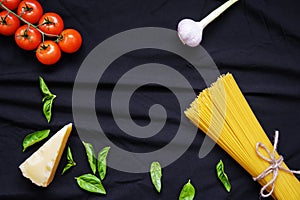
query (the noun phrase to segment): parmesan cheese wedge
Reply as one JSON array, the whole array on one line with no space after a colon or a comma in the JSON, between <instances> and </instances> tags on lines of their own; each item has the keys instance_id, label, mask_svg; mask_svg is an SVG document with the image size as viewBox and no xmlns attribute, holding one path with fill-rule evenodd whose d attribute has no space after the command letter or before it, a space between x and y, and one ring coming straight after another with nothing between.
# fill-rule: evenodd
<instances>
[{"instance_id":1,"label":"parmesan cheese wedge","mask_svg":"<svg viewBox=\"0 0 300 200\"><path fill-rule=\"evenodd\" d=\"M60 130L55 134L46 142L35 152L20 165L19 167L24 177L28 178L35 184L39 186L46 187L50 184L53 179L60 160L67 142L67 141L72 129L72 123L66 125Z\"/></svg>"}]
</instances>

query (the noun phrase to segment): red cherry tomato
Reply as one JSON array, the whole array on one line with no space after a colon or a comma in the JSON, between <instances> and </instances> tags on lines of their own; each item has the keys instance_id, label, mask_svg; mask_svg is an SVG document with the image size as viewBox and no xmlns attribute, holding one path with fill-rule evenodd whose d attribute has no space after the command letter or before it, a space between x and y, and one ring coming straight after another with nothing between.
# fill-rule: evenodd
<instances>
[{"instance_id":1,"label":"red cherry tomato","mask_svg":"<svg viewBox=\"0 0 300 200\"><path fill-rule=\"evenodd\" d=\"M3 5L7 7L7 8L11 10L15 10L18 6L21 0L4 0L2 3Z\"/></svg>"},{"instance_id":2,"label":"red cherry tomato","mask_svg":"<svg viewBox=\"0 0 300 200\"><path fill-rule=\"evenodd\" d=\"M58 35L61 33L64 27L64 23L62 19L58 14L51 12L44 14L39 21L39 26L40 30L41 30L47 34Z\"/></svg>"},{"instance_id":3,"label":"red cherry tomato","mask_svg":"<svg viewBox=\"0 0 300 200\"><path fill-rule=\"evenodd\" d=\"M15 33L15 40L18 46L23 49L26 50L32 50L36 49L39 44L41 43L42 39L42 37L39 31L38 31L34 28L32 26L24 25L17 29L17 30Z\"/></svg>"},{"instance_id":4,"label":"red cherry tomato","mask_svg":"<svg viewBox=\"0 0 300 200\"><path fill-rule=\"evenodd\" d=\"M54 63L58 62L61 57L61 51L58 45L53 41L48 40L43 43L40 44L36 51L36 55L37 59L43 64L48 65L56 64Z\"/></svg>"},{"instance_id":5,"label":"red cherry tomato","mask_svg":"<svg viewBox=\"0 0 300 200\"><path fill-rule=\"evenodd\" d=\"M37 23L43 14L43 9L41 5L38 1L34 0L22 0L19 5L17 10L17 14L23 18L27 21L33 24Z\"/></svg>"},{"instance_id":6,"label":"red cherry tomato","mask_svg":"<svg viewBox=\"0 0 300 200\"><path fill-rule=\"evenodd\" d=\"M20 25L20 21L16 16L12 14L7 12L8 11L2 11L0 14L0 34L7 36L13 35L16 31Z\"/></svg>"},{"instance_id":7,"label":"red cherry tomato","mask_svg":"<svg viewBox=\"0 0 300 200\"><path fill-rule=\"evenodd\" d=\"M73 53L77 51L81 46L82 42L82 38L79 32L74 29L67 29L63 31L58 39L58 44L62 51L68 53Z\"/></svg>"}]
</instances>

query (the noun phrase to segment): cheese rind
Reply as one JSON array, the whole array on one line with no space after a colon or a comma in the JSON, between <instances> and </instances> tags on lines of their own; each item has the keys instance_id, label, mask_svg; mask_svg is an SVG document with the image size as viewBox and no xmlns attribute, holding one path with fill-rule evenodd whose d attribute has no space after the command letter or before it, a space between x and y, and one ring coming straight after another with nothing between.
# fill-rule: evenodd
<instances>
[{"instance_id":1,"label":"cheese rind","mask_svg":"<svg viewBox=\"0 0 300 200\"><path fill-rule=\"evenodd\" d=\"M60 130L55 134L35 152L20 165L19 167L24 177L28 178L35 184L39 186L46 187L50 184L53 179L58 165L62 155L68 139L72 129L72 123L66 125Z\"/></svg>"}]
</instances>

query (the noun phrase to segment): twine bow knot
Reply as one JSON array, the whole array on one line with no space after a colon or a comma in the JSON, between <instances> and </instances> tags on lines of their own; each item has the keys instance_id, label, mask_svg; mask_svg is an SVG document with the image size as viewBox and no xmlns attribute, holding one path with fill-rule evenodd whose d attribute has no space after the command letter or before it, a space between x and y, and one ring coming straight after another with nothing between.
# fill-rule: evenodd
<instances>
[{"instance_id":1,"label":"twine bow knot","mask_svg":"<svg viewBox=\"0 0 300 200\"><path fill-rule=\"evenodd\" d=\"M253 177L254 182L255 181L260 180L266 177L268 174L273 173L273 178L266 184L262 187L260 193L263 198L271 196L274 190L275 186L275 182L278 176L279 170L282 170L286 172L296 174L300 174L300 171L292 170L287 169L282 166L283 160L284 160L281 154L277 160L275 156L276 154L279 137L279 131L275 131L275 136L273 149L272 153L263 143L259 142L256 145L256 151L258 155L259 156L266 161L270 163L270 166L259 175L257 177ZM260 148L264 149L267 153L269 157L264 156L260 151ZM265 195L265 192L269 186L272 186L271 190L267 193Z\"/></svg>"}]
</instances>

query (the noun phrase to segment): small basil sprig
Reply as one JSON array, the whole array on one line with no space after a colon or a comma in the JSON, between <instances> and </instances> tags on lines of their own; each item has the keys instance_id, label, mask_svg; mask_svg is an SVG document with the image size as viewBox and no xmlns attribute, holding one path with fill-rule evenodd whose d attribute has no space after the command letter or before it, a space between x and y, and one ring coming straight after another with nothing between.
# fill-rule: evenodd
<instances>
[{"instance_id":1,"label":"small basil sprig","mask_svg":"<svg viewBox=\"0 0 300 200\"><path fill-rule=\"evenodd\" d=\"M95 176L96 175L90 174L85 174L75 178L79 187L85 190L93 193L106 194L105 188L103 186L100 179Z\"/></svg>"},{"instance_id":2,"label":"small basil sprig","mask_svg":"<svg viewBox=\"0 0 300 200\"><path fill-rule=\"evenodd\" d=\"M50 92L50 91L42 77L39 77L40 88L44 96L42 100L43 104L43 111L44 115L49 123L50 123L52 114L52 108L53 102L56 97L56 95Z\"/></svg>"},{"instance_id":3,"label":"small basil sprig","mask_svg":"<svg viewBox=\"0 0 300 200\"><path fill-rule=\"evenodd\" d=\"M85 148L88 160L89 163L93 173L94 175L96 172L96 157L92 144L84 142L83 143L83 144Z\"/></svg>"},{"instance_id":4,"label":"small basil sprig","mask_svg":"<svg viewBox=\"0 0 300 200\"><path fill-rule=\"evenodd\" d=\"M101 150L100 151L98 154L98 163L97 163L99 175L101 180L105 180L104 179L106 175L106 171L107 167L106 165L107 161L107 156L110 149L110 147L108 146L106 147L105 147Z\"/></svg>"},{"instance_id":5,"label":"small basil sprig","mask_svg":"<svg viewBox=\"0 0 300 200\"><path fill-rule=\"evenodd\" d=\"M46 130L36 131L36 132L29 134L24 138L23 143L23 152L30 146L36 143L41 141L49 136L50 130L48 129Z\"/></svg>"},{"instance_id":6,"label":"small basil sprig","mask_svg":"<svg viewBox=\"0 0 300 200\"><path fill-rule=\"evenodd\" d=\"M221 159L216 166L217 175L219 179L222 183L227 191L228 192L230 192L231 188L231 185L227 176L224 171L224 165Z\"/></svg>"},{"instance_id":7,"label":"small basil sprig","mask_svg":"<svg viewBox=\"0 0 300 200\"><path fill-rule=\"evenodd\" d=\"M68 145L67 154L67 161L68 161L61 174L62 175L68 170L72 167L75 166L76 166L76 164L74 160L73 161L72 151L71 153L71 149Z\"/></svg>"},{"instance_id":8,"label":"small basil sprig","mask_svg":"<svg viewBox=\"0 0 300 200\"><path fill-rule=\"evenodd\" d=\"M152 182L156 189L158 193L160 193L162 185L161 182L162 174L162 170L161 166L159 162L155 161L156 162L152 162L150 168L150 174Z\"/></svg>"},{"instance_id":9,"label":"small basil sprig","mask_svg":"<svg viewBox=\"0 0 300 200\"><path fill-rule=\"evenodd\" d=\"M193 200L195 195L195 189L193 185L192 185L190 180L189 179L188 183L185 184L182 189L180 193L179 200Z\"/></svg>"}]
</instances>

